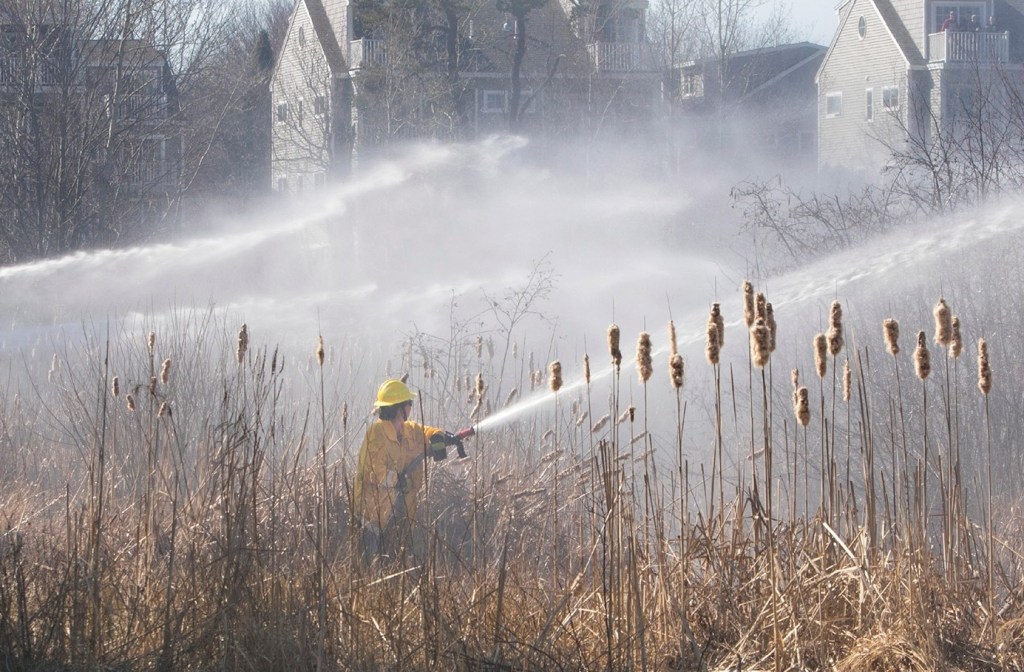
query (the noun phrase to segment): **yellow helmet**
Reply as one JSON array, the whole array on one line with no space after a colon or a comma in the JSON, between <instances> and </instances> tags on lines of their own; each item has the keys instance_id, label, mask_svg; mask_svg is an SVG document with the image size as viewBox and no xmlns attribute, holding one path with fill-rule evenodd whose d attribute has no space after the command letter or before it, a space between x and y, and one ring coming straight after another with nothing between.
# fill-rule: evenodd
<instances>
[{"instance_id":1,"label":"yellow helmet","mask_svg":"<svg viewBox=\"0 0 1024 672\"><path fill-rule=\"evenodd\" d=\"M384 382L380 387L377 394L377 398L374 404L375 407L390 406L410 401L417 395L409 389L403 382L397 379L391 379Z\"/></svg>"}]
</instances>

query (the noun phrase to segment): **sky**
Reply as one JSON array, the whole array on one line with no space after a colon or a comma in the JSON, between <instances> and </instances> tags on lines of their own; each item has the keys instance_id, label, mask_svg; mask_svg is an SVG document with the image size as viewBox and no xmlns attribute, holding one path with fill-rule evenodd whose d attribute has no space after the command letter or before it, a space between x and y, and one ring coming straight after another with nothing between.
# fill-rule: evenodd
<instances>
[{"instance_id":1,"label":"sky","mask_svg":"<svg viewBox=\"0 0 1024 672\"><path fill-rule=\"evenodd\" d=\"M791 16L798 36L819 44L828 45L833 35L836 25L837 19L835 11L837 0L791 0Z\"/></svg>"}]
</instances>

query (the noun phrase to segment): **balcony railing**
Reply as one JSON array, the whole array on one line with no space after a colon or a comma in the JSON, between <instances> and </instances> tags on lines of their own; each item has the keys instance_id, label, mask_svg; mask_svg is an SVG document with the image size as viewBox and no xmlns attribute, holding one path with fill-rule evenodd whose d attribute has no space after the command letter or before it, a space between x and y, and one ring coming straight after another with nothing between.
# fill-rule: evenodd
<instances>
[{"instance_id":1,"label":"balcony railing","mask_svg":"<svg viewBox=\"0 0 1024 672\"><path fill-rule=\"evenodd\" d=\"M928 35L929 62L956 63L978 62L983 63L1007 63L1009 59L1009 32L996 33L948 31Z\"/></svg>"},{"instance_id":2,"label":"balcony railing","mask_svg":"<svg viewBox=\"0 0 1024 672\"><path fill-rule=\"evenodd\" d=\"M356 69L366 67L385 65L387 60L384 40L365 38L357 40L350 41L349 56L349 68Z\"/></svg>"},{"instance_id":3,"label":"balcony railing","mask_svg":"<svg viewBox=\"0 0 1024 672\"><path fill-rule=\"evenodd\" d=\"M18 56L8 55L0 55L0 86L9 86L16 83L19 77L19 73L21 69L21 60Z\"/></svg>"},{"instance_id":4,"label":"balcony railing","mask_svg":"<svg viewBox=\"0 0 1024 672\"><path fill-rule=\"evenodd\" d=\"M638 43L601 42L594 42L586 46L597 71L602 72L628 72L647 71L653 69L653 61L647 44Z\"/></svg>"}]
</instances>

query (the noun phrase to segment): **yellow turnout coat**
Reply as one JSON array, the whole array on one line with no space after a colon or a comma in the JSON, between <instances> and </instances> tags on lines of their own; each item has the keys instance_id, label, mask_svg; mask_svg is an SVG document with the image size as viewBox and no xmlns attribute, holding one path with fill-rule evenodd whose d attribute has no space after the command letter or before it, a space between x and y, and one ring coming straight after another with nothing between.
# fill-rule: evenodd
<instances>
[{"instance_id":1,"label":"yellow turnout coat","mask_svg":"<svg viewBox=\"0 0 1024 672\"><path fill-rule=\"evenodd\" d=\"M360 449L354 489L353 508L365 523L376 524L383 530L389 522L398 492L397 487L399 475L417 458L422 458L431 437L439 433L444 433L442 429L424 426L411 421L404 421L400 439L392 422L378 419L369 428ZM423 481L423 466L421 461L405 477L405 510L410 521L414 518L417 504L417 495Z\"/></svg>"}]
</instances>

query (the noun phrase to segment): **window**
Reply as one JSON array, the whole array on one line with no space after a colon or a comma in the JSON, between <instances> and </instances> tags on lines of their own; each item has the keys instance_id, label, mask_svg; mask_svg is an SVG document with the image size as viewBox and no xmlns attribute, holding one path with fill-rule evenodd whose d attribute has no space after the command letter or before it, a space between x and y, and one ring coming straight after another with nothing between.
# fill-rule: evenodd
<instances>
[{"instance_id":1,"label":"window","mask_svg":"<svg viewBox=\"0 0 1024 672\"><path fill-rule=\"evenodd\" d=\"M937 2L932 5L929 20L928 32L933 33L941 32L943 24L952 11L955 22L967 22L972 15L977 15L980 23L984 24L986 17L986 3L982 1L974 1L968 0L956 2Z\"/></svg>"},{"instance_id":2,"label":"window","mask_svg":"<svg viewBox=\"0 0 1024 672\"><path fill-rule=\"evenodd\" d=\"M858 34L859 38L863 40L866 36L866 30L867 26L865 16L860 16L858 22Z\"/></svg>"},{"instance_id":3,"label":"window","mask_svg":"<svg viewBox=\"0 0 1024 672\"><path fill-rule=\"evenodd\" d=\"M301 97L298 101L298 103L296 115L297 119L297 123L301 125L304 119L304 101Z\"/></svg>"},{"instance_id":4,"label":"window","mask_svg":"<svg viewBox=\"0 0 1024 672\"><path fill-rule=\"evenodd\" d=\"M900 94L898 86L887 86L882 88L882 107L887 110L898 110L900 106Z\"/></svg>"},{"instance_id":5,"label":"window","mask_svg":"<svg viewBox=\"0 0 1024 672\"><path fill-rule=\"evenodd\" d=\"M826 118L838 117L842 115L842 93L840 92L826 94Z\"/></svg>"},{"instance_id":6,"label":"window","mask_svg":"<svg viewBox=\"0 0 1024 672\"><path fill-rule=\"evenodd\" d=\"M288 103L280 103L277 105L276 118L277 123L283 123L287 122L288 118Z\"/></svg>"},{"instance_id":7,"label":"window","mask_svg":"<svg viewBox=\"0 0 1024 672\"><path fill-rule=\"evenodd\" d=\"M506 112L507 95L505 91L486 90L482 92L482 100L481 111L485 113L502 113Z\"/></svg>"},{"instance_id":8,"label":"window","mask_svg":"<svg viewBox=\"0 0 1024 672\"><path fill-rule=\"evenodd\" d=\"M306 43L306 37L304 27L299 27L298 34L298 42L300 47L304 47Z\"/></svg>"},{"instance_id":9,"label":"window","mask_svg":"<svg viewBox=\"0 0 1024 672\"><path fill-rule=\"evenodd\" d=\"M703 78L701 74L697 72L687 72L682 75L681 90L681 94L683 98L695 97L703 96Z\"/></svg>"},{"instance_id":10,"label":"window","mask_svg":"<svg viewBox=\"0 0 1024 672\"><path fill-rule=\"evenodd\" d=\"M873 122L873 89L870 88L865 90L865 102L866 106L865 113L865 120L869 122Z\"/></svg>"},{"instance_id":11,"label":"window","mask_svg":"<svg viewBox=\"0 0 1024 672\"><path fill-rule=\"evenodd\" d=\"M319 115L323 115L327 112L327 108L326 97L322 95L317 95L314 99L314 114Z\"/></svg>"}]
</instances>

